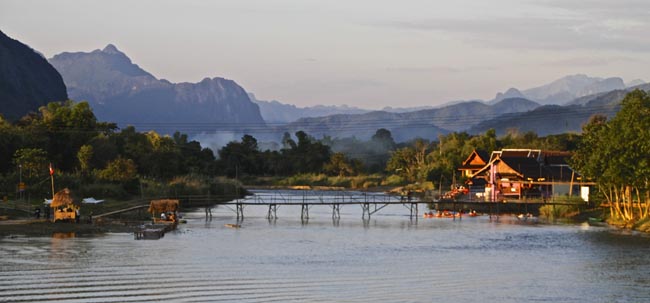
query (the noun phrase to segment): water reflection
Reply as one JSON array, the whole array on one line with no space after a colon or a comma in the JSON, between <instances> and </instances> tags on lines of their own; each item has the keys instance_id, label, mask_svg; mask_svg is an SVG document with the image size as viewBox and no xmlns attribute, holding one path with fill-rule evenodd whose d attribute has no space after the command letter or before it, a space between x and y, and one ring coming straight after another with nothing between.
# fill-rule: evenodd
<instances>
[{"instance_id":1,"label":"water reflection","mask_svg":"<svg viewBox=\"0 0 650 303\"><path fill-rule=\"evenodd\" d=\"M70 302L185 301L267 302L271 301L344 302L431 302L647 302L650 279L650 237L616 232L606 228L585 228L580 226L519 223L515 217L503 216L499 223L487 216L469 217L458 220L447 218L417 219L409 217L409 210L402 207L389 207L369 218L361 219L361 209L349 207L337 220L332 218L331 208L314 208L306 225L301 224L299 207L283 209L285 214L269 221L266 208L248 208L244 228L231 230L225 224L244 224L230 210L216 208L212 218L204 218L204 209L186 215L188 222L158 241L134 241L130 234L112 234L92 238L60 236L24 239L0 239L0 300L33 302L57 300Z\"/></svg>"},{"instance_id":2,"label":"water reflection","mask_svg":"<svg viewBox=\"0 0 650 303\"><path fill-rule=\"evenodd\" d=\"M55 239L63 239L74 238L76 237L76 233L74 232L55 232L52 234L52 238Z\"/></svg>"}]
</instances>

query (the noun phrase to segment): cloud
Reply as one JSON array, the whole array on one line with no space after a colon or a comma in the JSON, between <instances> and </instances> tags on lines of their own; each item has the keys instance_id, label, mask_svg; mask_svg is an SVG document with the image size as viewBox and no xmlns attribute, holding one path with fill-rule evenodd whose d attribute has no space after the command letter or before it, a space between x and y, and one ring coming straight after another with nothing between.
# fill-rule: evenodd
<instances>
[{"instance_id":1,"label":"cloud","mask_svg":"<svg viewBox=\"0 0 650 303\"><path fill-rule=\"evenodd\" d=\"M645 36L650 30L650 22L642 19L628 19L615 17L605 18L590 17L594 15L554 17L528 17L524 16L463 19L433 19L409 21L391 21L383 25L405 30L432 31L447 34L453 37L458 37L466 43L495 48L548 50L607 50L631 52L650 52L650 44L646 41Z\"/></svg>"},{"instance_id":2,"label":"cloud","mask_svg":"<svg viewBox=\"0 0 650 303\"><path fill-rule=\"evenodd\" d=\"M387 67L385 70L389 72L406 73L459 73L463 71L458 68L447 66L436 66L434 67Z\"/></svg>"},{"instance_id":3,"label":"cloud","mask_svg":"<svg viewBox=\"0 0 650 303\"><path fill-rule=\"evenodd\" d=\"M454 66L434 66L430 67L386 67L384 71L397 73L418 74L434 74L438 73L445 74L458 74L470 72L489 71L494 71L498 68L487 66L458 67Z\"/></svg>"},{"instance_id":4,"label":"cloud","mask_svg":"<svg viewBox=\"0 0 650 303\"><path fill-rule=\"evenodd\" d=\"M552 66L563 66L582 67L605 66L620 63L644 63L645 61L638 58L630 57L571 57L562 59L549 61L545 64Z\"/></svg>"},{"instance_id":5,"label":"cloud","mask_svg":"<svg viewBox=\"0 0 650 303\"><path fill-rule=\"evenodd\" d=\"M647 23L650 18L650 1L644 0L619 0L615 1L609 0L592 0L588 1L582 0L539 0L532 2L537 6L563 10L571 13L595 18L596 17L615 18L631 20L639 20Z\"/></svg>"}]
</instances>

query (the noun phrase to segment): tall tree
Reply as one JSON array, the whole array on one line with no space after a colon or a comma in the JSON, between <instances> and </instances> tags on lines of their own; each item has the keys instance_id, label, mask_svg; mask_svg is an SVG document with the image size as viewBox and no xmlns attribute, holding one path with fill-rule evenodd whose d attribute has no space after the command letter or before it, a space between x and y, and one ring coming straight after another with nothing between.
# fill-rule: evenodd
<instances>
[{"instance_id":1,"label":"tall tree","mask_svg":"<svg viewBox=\"0 0 650 303\"><path fill-rule=\"evenodd\" d=\"M21 166L23 171L27 177L36 177L45 175L47 170L48 165L47 154L43 149L35 148L24 148L16 151L14 155L14 164L17 166Z\"/></svg>"},{"instance_id":2,"label":"tall tree","mask_svg":"<svg viewBox=\"0 0 650 303\"><path fill-rule=\"evenodd\" d=\"M648 156L650 152L650 111L650 97L647 93L640 90L635 90L627 95L621 103L621 110L608 122L602 116L593 117L583 129L583 138L579 145L578 149L572 158L571 164L583 174L597 180L599 190L606 198L611 206L611 215L630 223L650 216L650 160Z\"/></svg>"}]
</instances>

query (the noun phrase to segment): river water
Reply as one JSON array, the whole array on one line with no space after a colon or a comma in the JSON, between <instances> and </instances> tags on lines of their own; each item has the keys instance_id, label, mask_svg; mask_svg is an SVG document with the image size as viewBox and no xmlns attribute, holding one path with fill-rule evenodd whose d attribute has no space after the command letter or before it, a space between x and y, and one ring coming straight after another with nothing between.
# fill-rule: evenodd
<instances>
[{"instance_id":1,"label":"river water","mask_svg":"<svg viewBox=\"0 0 650 303\"><path fill-rule=\"evenodd\" d=\"M516 217L502 216L498 220L485 216L455 220L442 218L410 220L408 209L400 205L388 206L363 222L359 206L349 205L341 208L341 220L333 221L328 206L314 206L310 211L310 219L306 224L300 220L300 207L283 206L278 209L278 219L269 222L265 217L267 208L260 206L247 206L241 228L227 228L225 224L236 223L232 211L224 207L214 209L212 220L206 220L202 210L183 214L188 222L159 240L134 240L133 235L120 233L88 237L9 237L0 239L0 302L32 302L58 300L69 302L148 302L152 301L193 302L219 301L228 302L431 302L650 302L650 236L585 225L553 225L520 221Z\"/></svg>"}]
</instances>

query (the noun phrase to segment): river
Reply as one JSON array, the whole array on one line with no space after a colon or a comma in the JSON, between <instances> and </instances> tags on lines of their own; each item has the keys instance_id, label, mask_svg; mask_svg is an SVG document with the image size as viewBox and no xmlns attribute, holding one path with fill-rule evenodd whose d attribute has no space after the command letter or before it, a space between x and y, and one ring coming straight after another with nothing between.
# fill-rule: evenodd
<instances>
[{"instance_id":1,"label":"river","mask_svg":"<svg viewBox=\"0 0 650 303\"><path fill-rule=\"evenodd\" d=\"M502 216L498 220L485 216L455 220L444 218L409 220L409 210L401 205L388 206L363 222L359 206L349 205L341 208L341 220L332 221L330 207L313 206L307 224L300 221L300 206L283 206L278 209L278 219L270 222L265 218L267 207L247 206L241 228L228 228L224 224L235 223L234 212L224 207L214 208L212 220L206 220L202 210L183 214L188 222L159 240L134 240L133 235L120 233L88 237L9 237L0 239L0 302L34 302L56 300L71 302L144 302L159 301L182 302L450 302L650 302L650 237L641 234L585 225L555 225L520 221L516 217Z\"/></svg>"}]
</instances>

